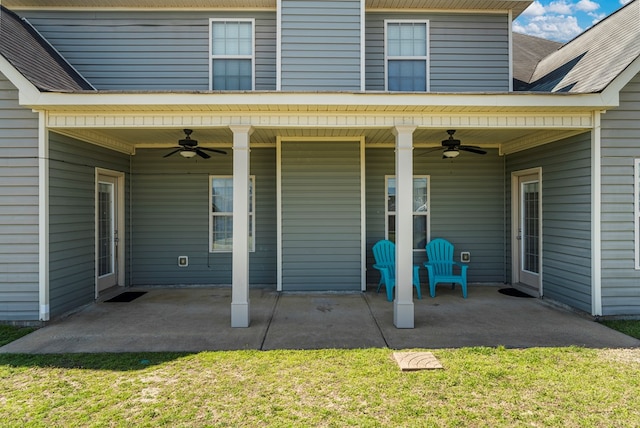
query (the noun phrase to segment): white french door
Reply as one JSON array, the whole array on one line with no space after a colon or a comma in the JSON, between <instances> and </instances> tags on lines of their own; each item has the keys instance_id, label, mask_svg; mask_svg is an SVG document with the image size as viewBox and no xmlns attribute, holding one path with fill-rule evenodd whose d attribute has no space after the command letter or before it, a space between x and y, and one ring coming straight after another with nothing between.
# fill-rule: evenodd
<instances>
[{"instance_id":1,"label":"white french door","mask_svg":"<svg viewBox=\"0 0 640 428\"><path fill-rule=\"evenodd\" d=\"M97 172L96 189L96 273L97 277L96 286L96 296L99 292L116 285L123 285L123 253L120 240L120 232L124 231L122 207L124 178L122 173Z\"/></svg>"},{"instance_id":2,"label":"white french door","mask_svg":"<svg viewBox=\"0 0 640 428\"><path fill-rule=\"evenodd\" d=\"M514 283L523 285L542 296L541 284L542 248L541 189L540 170L530 173L515 175L513 180L514 188L514 223L513 240L514 256Z\"/></svg>"}]
</instances>

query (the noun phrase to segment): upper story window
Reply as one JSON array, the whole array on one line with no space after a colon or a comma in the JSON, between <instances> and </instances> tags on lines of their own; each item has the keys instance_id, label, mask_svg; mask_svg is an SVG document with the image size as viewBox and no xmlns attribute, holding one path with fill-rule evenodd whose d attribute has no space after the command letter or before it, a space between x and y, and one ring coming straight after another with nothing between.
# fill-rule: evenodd
<instances>
[{"instance_id":1,"label":"upper story window","mask_svg":"<svg viewBox=\"0 0 640 428\"><path fill-rule=\"evenodd\" d=\"M211 61L210 66L210 89L217 90L254 90L254 79L255 47L254 36L255 20L225 20L211 19L210 24L211 35L210 46Z\"/></svg>"},{"instance_id":2,"label":"upper story window","mask_svg":"<svg viewBox=\"0 0 640 428\"><path fill-rule=\"evenodd\" d=\"M428 21L385 21L385 53L386 91L406 91L425 92L429 90L428 83Z\"/></svg>"}]
</instances>

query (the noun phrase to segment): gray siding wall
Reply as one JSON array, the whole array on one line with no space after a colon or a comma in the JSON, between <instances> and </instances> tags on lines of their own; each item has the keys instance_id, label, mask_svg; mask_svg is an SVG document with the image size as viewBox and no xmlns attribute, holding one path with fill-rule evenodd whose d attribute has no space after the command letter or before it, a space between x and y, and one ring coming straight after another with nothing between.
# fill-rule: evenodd
<instances>
[{"instance_id":1,"label":"gray siding wall","mask_svg":"<svg viewBox=\"0 0 640 428\"><path fill-rule=\"evenodd\" d=\"M303 1L297 0L282 0L282 39L281 43L282 61L282 90L347 90L356 91L360 90L360 70L361 58L360 23L361 19L360 0L325 0Z\"/></svg>"},{"instance_id":2,"label":"gray siding wall","mask_svg":"<svg viewBox=\"0 0 640 428\"><path fill-rule=\"evenodd\" d=\"M345 142L301 143L288 142L282 144L282 204L283 290L361 290L361 204L360 151L358 142Z\"/></svg>"},{"instance_id":3,"label":"gray siding wall","mask_svg":"<svg viewBox=\"0 0 640 428\"><path fill-rule=\"evenodd\" d=\"M544 296L587 312L591 312L591 202L590 133L574 137L507 156L507 174L505 178L509 190L507 194L510 200L510 178L511 172L542 166L543 245L543 255L542 268ZM510 247L507 253L510 257L511 252Z\"/></svg>"},{"instance_id":4,"label":"gray siding wall","mask_svg":"<svg viewBox=\"0 0 640 428\"><path fill-rule=\"evenodd\" d=\"M366 90L384 91L384 19L429 20L430 78L432 92L462 92L507 91L509 87L508 33L510 24L507 15L412 13L375 13L366 14Z\"/></svg>"},{"instance_id":5,"label":"gray siding wall","mask_svg":"<svg viewBox=\"0 0 640 428\"><path fill-rule=\"evenodd\" d=\"M124 154L56 134L51 132L50 138L50 304L52 317L58 315L94 300L95 296L95 168L98 167L127 173L129 169L129 156ZM128 174L124 180L128 184Z\"/></svg>"},{"instance_id":6,"label":"gray siding wall","mask_svg":"<svg viewBox=\"0 0 640 428\"><path fill-rule=\"evenodd\" d=\"M276 12L173 12L119 12L97 11L85 12L63 11L20 11L21 15L25 16L76 69L98 89L143 90L207 90L209 86L209 18L256 18L256 90L274 90L276 77Z\"/></svg>"},{"instance_id":7,"label":"gray siding wall","mask_svg":"<svg viewBox=\"0 0 640 428\"><path fill-rule=\"evenodd\" d=\"M39 319L39 270L38 257L39 253L38 216L38 117L29 109L18 106L18 90L0 73L0 273L0 321L33 321Z\"/></svg>"},{"instance_id":8,"label":"gray siding wall","mask_svg":"<svg viewBox=\"0 0 640 428\"><path fill-rule=\"evenodd\" d=\"M171 150L140 149L132 159L132 243L132 262L131 285L204 284L231 284L232 262L232 253L209 253L209 175L232 175L232 150L227 156L214 154L207 160L199 158L185 159L177 154L168 158L162 157ZM251 148L250 173L255 176L256 208L256 251L250 254L250 282L255 285L276 284L276 196L275 149ZM179 268L177 264L178 256L189 256L189 267Z\"/></svg>"},{"instance_id":9,"label":"gray siding wall","mask_svg":"<svg viewBox=\"0 0 640 428\"><path fill-rule=\"evenodd\" d=\"M635 270L634 215L634 159L640 159L640 76L636 76L620 93L620 106L602 115L602 299L604 315L623 315L640 313L640 270Z\"/></svg>"},{"instance_id":10,"label":"gray siding wall","mask_svg":"<svg viewBox=\"0 0 640 428\"><path fill-rule=\"evenodd\" d=\"M498 156L496 150L490 150L487 155L481 156L464 152L453 161L443 160L439 151L423 155L427 149L414 149L414 175L430 175L431 239L442 238L449 240L455 246L455 259L459 260L460 251L469 251L471 255L468 271L468 281L479 283L505 282L505 211L504 206L503 157ZM367 252L367 283L378 284L379 274L372 266L374 262L371 247L379 240L385 238L385 175L395 175L395 154L393 149L366 149ZM428 283L426 271L422 266L427 257L424 250L414 252L414 263L421 265L421 281L424 288Z\"/></svg>"}]
</instances>

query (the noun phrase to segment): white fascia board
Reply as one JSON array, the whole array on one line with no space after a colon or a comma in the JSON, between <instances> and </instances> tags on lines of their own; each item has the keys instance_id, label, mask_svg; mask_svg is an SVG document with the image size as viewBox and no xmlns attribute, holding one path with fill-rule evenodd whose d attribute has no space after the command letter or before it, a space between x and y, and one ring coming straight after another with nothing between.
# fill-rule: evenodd
<instances>
[{"instance_id":1,"label":"white fascia board","mask_svg":"<svg viewBox=\"0 0 640 428\"><path fill-rule=\"evenodd\" d=\"M4 56L0 55L0 72L19 90L19 103L22 105L33 103L33 100L37 99L41 93L32 83L17 70Z\"/></svg>"},{"instance_id":2,"label":"white fascia board","mask_svg":"<svg viewBox=\"0 0 640 428\"><path fill-rule=\"evenodd\" d=\"M640 56L633 61L614 79L612 81L602 92L602 96L603 100L608 100L609 103L615 103L616 106L619 105L619 93L634 77L640 73Z\"/></svg>"},{"instance_id":3,"label":"white fascia board","mask_svg":"<svg viewBox=\"0 0 640 428\"><path fill-rule=\"evenodd\" d=\"M366 106L373 112L377 106L383 109L396 106L418 107L422 106L486 108L520 108L525 111L537 108L574 108L580 110L606 109L617 106L617 97L604 97L600 94L585 94L491 93L459 93L455 94L413 93L409 94L389 93L326 93L304 92L287 93L279 92L175 93L103 93L38 93L38 97L31 97L23 103L39 109L43 108L54 110L58 107L76 106L81 108L117 106L132 106L152 108L156 106L188 106L192 109L199 106L223 105L227 107L238 106L238 110L245 110L250 106L305 106L316 105L339 106Z\"/></svg>"}]
</instances>

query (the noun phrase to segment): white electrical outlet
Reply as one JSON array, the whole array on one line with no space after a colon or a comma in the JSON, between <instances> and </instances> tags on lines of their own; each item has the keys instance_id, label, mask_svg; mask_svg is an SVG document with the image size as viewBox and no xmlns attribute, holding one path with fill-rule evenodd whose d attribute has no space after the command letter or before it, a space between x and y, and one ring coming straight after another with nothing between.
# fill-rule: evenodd
<instances>
[{"instance_id":1,"label":"white electrical outlet","mask_svg":"<svg viewBox=\"0 0 640 428\"><path fill-rule=\"evenodd\" d=\"M461 252L460 254L460 258L461 262L465 263L469 263L470 261L470 252Z\"/></svg>"},{"instance_id":2,"label":"white electrical outlet","mask_svg":"<svg viewBox=\"0 0 640 428\"><path fill-rule=\"evenodd\" d=\"M188 256L179 256L178 259L178 266L181 267L187 267L188 265Z\"/></svg>"}]
</instances>

